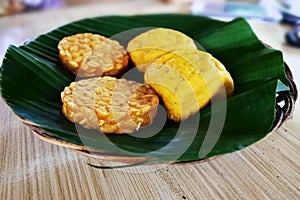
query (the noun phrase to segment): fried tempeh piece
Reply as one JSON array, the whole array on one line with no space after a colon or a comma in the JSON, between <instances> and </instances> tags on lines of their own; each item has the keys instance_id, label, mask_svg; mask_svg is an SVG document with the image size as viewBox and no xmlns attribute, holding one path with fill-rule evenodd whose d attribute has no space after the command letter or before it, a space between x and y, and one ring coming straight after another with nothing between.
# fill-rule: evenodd
<instances>
[{"instance_id":1,"label":"fried tempeh piece","mask_svg":"<svg viewBox=\"0 0 300 200\"><path fill-rule=\"evenodd\" d=\"M221 62L214 58L211 54L197 50L182 50L180 51L174 51L161 57L148 67L144 76L145 82L155 89L162 99L167 111L168 117L173 120L178 122L187 118L191 115L197 112L208 104L213 96L220 95L224 97L231 95L234 89L234 83L232 77Z\"/></svg>"},{"instance_id":2,"label":"fried tempeh piece","mask_svg":"<svg viewBox=\"0 0 300 200\"><path fill-rule=\"evenodd\" d=\"M132 61L139 70L144 72L148 66L156 60L163 55L167 53L175 50L190 49L197 49L196 45L194 44L193 39L182 33L171 29L163 28L156 28L145 32L139 35L134 38L128 43L127 50L129 54Z\"/></svg>"},{"instance_id":3,"label":"fried tempeh piece","mask_svg":"<svg viewBox=\"0 0 300 200\"><path fill-rule=\"evenodd\" d=\"M96 34L86 33L82 33L62 38L58 45L59 57L64 68L69 71L78 76L83 77L108 76L116 76L123 72L127 68L128 62L129 57L126 50L116 41Z\"/></svg>"},{"instance_id":4,"label":"fried tempeh piece","mask_svg":"<svg viewBox=\"0 0 300 200\"><path fill-rule=\"evenodd\" d=\"M106 133L114 133L118 134L135 132L134 131L140 128L151 124L156 112L159 101L158 95L156 93L150 86L133 81L129 81L124 79L118 79L106 76L104 77L93 78L72 82L61 94L61 99L63 103L62 112L70 121L77 123L88 129L96 129Z\"/></svg>"}]
</instances>

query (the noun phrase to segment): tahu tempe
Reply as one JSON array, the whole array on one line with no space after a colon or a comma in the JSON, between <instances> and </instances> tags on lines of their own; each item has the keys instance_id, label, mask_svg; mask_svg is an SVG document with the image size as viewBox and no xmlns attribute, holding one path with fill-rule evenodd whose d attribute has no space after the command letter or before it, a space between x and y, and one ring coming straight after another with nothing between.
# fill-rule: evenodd
<instances>
[{"instance_id":1,"label":"tahu tempe","mask_svg":"<svg viewBox=\"0 0 300 200\"><path fill-rule=\"evenodd\" d=\"M140 128L151 124L156 113L159 102L159 98L156 92L148 85L128 80L105 76L106 77L100 77L87 79L76 82L72 82L61 94L61 99L63 104L62 111L65 116L71 121L79 124L88 129L96 129L104 133L117 133L115 134L131 133Z\"/></svg>"},{"instance_id":2,"label":"tahu tempe","mask_svg":"<svg viewBox=\"0 0 300 200\"><path fill-rule=\"evenodd\" d=\"M110 76L117 76L121 74L127 68L128 62L129 57L124 47L120 45L117 41L96 34L88 33L81 33L71 36L65 37L59 42L58 47L59 53L59 57L63 67L67 70L78 76L83 77Z\"/></svg>"}]
</instances>

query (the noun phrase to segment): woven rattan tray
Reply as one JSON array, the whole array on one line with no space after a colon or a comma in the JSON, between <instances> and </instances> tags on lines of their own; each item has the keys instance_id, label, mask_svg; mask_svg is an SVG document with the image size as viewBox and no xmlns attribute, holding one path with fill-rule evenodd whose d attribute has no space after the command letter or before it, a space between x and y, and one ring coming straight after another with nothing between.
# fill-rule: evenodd
<instances>
[{"instance_id":1,"label":"woven rattan tray","mask_svg":"<svg viewBox=\"0 0 300 200\"><path fill-rule=\"evenodd\" d=\"M80 154L88 157L93 158L99 159L104 161L119 162L130 164L145 163L152 160L150 158L140 157L121 156L116 154L111 153L99 150L93 150L90 148L87 149L85 146L77 145L63 140L59 138L54 137L31 123L23 120L23 123L31 127L36 136L37 136L41 139L53 144L63 146L68 148ZM289 86L290 90L286 91L277 92L276 97L276 114L274 122L272 127L271 132L281 127L284 123L286 121L291 118L297 97L298 94L296 86L294 81L293 76L287 64L285 64L285 69L287 78L289 82ZM214 156L213 158L219 156Z\"/></svg>"}]
</instances>

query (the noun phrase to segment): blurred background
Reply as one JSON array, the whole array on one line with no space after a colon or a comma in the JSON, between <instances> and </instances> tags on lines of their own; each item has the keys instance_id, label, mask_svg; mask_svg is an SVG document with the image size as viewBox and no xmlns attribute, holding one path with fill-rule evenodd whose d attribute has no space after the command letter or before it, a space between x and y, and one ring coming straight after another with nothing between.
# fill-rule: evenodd
<instances>
[{"instance_id":1,"label":"blurred background","mask_svg":"<svg viewBox=\"0 0 300 200\"><path fill-rule=\"evenodd\" d=\"M132 8L136 9L140 13L151 13L174 12L188 13L196 15L204 15L215 18L230 19L238 17L242 17L253 20L259 20L268 23L287 25L286 31L287 31L285 40L294 46L300 47L300 0L0 0L0 64L7 48L11 44L19 45L30 38L34 38L39 33L49 30L49 27L56 28L58 21L62 24L78 18L102 15L110 15L119 14L120 9L123 13L132 13ZM44 19L47 15L49 20L44 23L40 23L38 15L43 12ZM64 16L53 16L58 9L63 9ZM97 7L97 9L89 9L92 7ZM35 23L39 24L37 27ZM29 19L30 23L27 23ZM76 14L82 12L78 15Z\"/></svg>"},{"instance_id":2,"label":"blurred background","mask_svg":"<svg viewBox=\"0 0 300 200\"><path fill-rule=\"evenodd\" d=\"M291 23L295 23L299 20L300 10L300 5L299 0L151 0L154 1L160 1L166 4L176 4L186 8L187 12L198 15L206 15L214 17L237 17L239 16L247 18L252 18L264 20L266 21L277 22L283 21ZM0 5L0 16L13 15L27 12L42 11L48 9L58 9L66 7L79 6L96 3L102 3L127 1L131 0L1 0ZM152 1L150 0L140 0L143 1Z\"/></svg>"}]
</instances>

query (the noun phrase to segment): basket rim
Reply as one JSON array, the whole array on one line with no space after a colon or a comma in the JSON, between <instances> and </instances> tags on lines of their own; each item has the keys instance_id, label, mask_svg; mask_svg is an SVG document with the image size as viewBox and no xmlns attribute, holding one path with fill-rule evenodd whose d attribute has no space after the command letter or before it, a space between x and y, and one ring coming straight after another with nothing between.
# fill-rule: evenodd
<instances>
[{"instance_id":1,"label":"basket rim","mask_svg":"<svg viewBox=\"0 0 300 200\"><path fill-rule=\"evenodd\" d=\"M295 106L295 103L298 97L298 94L297 87L294 80L293 75L290 69L286 63L284 61L284 65L286 76L287 77L289 90L287 91L282 91L275 93L277 94L276 99L276 108L275 119L272 126L271 131L273 131L279 129L287 120L292 118L292 114L294 110Z\"/></svg>"}]
</instances>

